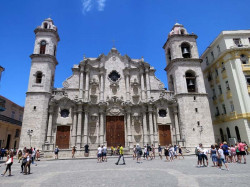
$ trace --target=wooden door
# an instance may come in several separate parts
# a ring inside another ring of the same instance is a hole
[[[171,144],[171,136],[170,125],[160,125],[158,126],[159,136],[160,144],[163,146]]]
[[[113,146],[116,147],[120,144],[123,146],[125,146],[125,139],[124,122],[124,116],[107,116],[106,121],[106,136],[107,146],[109,147]]]
[[[60,149],[69,149],[70,132],[70,126],[58,126],[57,128],[56,143],[56,144],[59,148]]]

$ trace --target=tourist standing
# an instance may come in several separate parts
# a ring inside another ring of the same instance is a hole
[[[236,160],[236,151],[235,146],[231,145],[230,149],[231,153],[231,159],[230,157],[232,163],[233,161],[235,164]]]
[[[148,146],[144,145],[144,156],[143,154],[144,160],[147,158],[147,147]]]
[[[20,149],[18,152],[18,163],[20,163],[20,161],[22,158],[22,151]]]
[[[223,151],[225,157],[225,161],[228,162],[228,157],[229,155],[227,142],[225,141],[224,141],[222,146],[221,147]]]
[[[76,150],[75,146],[73,146],[72,151],[72,158],[75,158],[75,154]]]
[[[160,159],[162,160],[162,148],[159,143],[158,147],[158,151]]]
[[[125,165],[124,152],[123,147],[120,143],[119,150],[119,156],[118,161],[114,164],[118,165],[121,158],[122,156],[123,158],[123,165]]]
[[[114,152],[114,148],[115,147],[111,146],[111,156],[113,156]]]
[[[142,163],[140,162],[141,160],[142,150],[140,146],[139,145],[138,143],[136,146],[136,153],[137,159],[137,163]]]
[[[239,159],[238,163],[241,163],[242,157],[244,158],[244,164],[246,164],[246,151],[245,150],[246,144],[240,141],[240,144],[239,142],[238,146],[240,153]]]
[[[196,150],[195,153],[198,157],[197,167],[201,167],[202,165],[202,156],[203,150],[202,149],[202,145],[201,142],[197,148],[196,146]]]
[[[0,175],[4,176],[9,169],[9,175],[7,176],[11,176],[11,167],[13,163],[13,156],[14,156],[12,151],[10,151],[7,156],[7,159],[5,163],[6,165],[6,169],[4,173]]]
[[[174,148],[170,143],[169,148],[169,153],[170,161],[172,162],[174,159]]]
[[[55,159],[58,159],[59,149],[57,145],[54,151],[55,155]]]
[[[1,156],[0,154],[2,161],[5,154],[5,149],[3,147],[1,150]]]
[[[151,151],[151,159],[155,159],[155,148],[153,144],[151,146],[152,153]]]
[[[103,147],[102,154],[103,152],[103,161],[106,161],[107,163],[107,148],[105,144]]]
[[[36,154],[36,161],[39,161],[40,156],[40,152],[39,149],[37,149]]]
[[[98,158],[97,163],[101,163],[102,161],[102,149],[100,145],[98,145],[97,154],[97,160]]]
[[[169,161],[169,147],[166,145],[164,149],[164,154],[166,158],[166,161]]]
[[[89,155],[89,145],[87,143],[84,147],[85,155],[85,157],[88,157]]]
[[[216,167],[217,165],[217,160],[218,162],[217,157],[217,151],[214,145],[211,145],[211,150],[210,151],[211,155],[210,153],[210,159],[212,156],[213,167]]]

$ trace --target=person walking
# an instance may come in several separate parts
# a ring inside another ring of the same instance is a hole
[[[20,161],[22,158],[22,151],[20,149],[18,152],[18,163],[20,163]]]
[[[229,170],[228,167],[227,163],[225,161],[225,157],[223,149],[220,147],[218,148],[216,149],[218,149],[217,153],[218,157],[218,164],[219,162],[218,166],[220,170],[222,166],[222,162],[224,164],[227,170]]]
[[[144,161],[147,157],[147,147],[148,146],[144,145],[144,154],[143,152]]]
[[[142,150],[140,146],[139,145],[138,143],[136,146],[136,151],[137,163],[142,163],[140,162],[141,160]]]
[[[162,148],[159,143],[158,147],[158,151],[160,159],[162,160]]]
[[[37,149],[36,154],[36,161],[40,161],[39,158],[40,158],[40,154],[39,149]]]
[[[59,149],[57,145],[54,151],[55,155],[55,159],[58,159]]]
[[[166,145],[164,149],[164,154],[166,158],[166,161],[169,161],[169,147]]]
[[[11,176],[11,167],[13,163],[13,155],[14,157],[13,152],[10,151],[7,156],[7,159],[5,163],[6,165],[6,169],[4,173],[0,175],[4,176],[9,169],[9,175],[7,176]]]
[[[123,147],[120,143],[119,150],[119,156],[118,161],[114,164],[118,165],[121,158],[122,156],[123,158],[123,165],[125,165],[124,152]]]
[[[183,155],[181,146],[179,144],[178,149],[178,155],[180,160],[180,157],[181,155],[184,160],[184,156]]]
[[[28,148],[26,151],[26,163],[24,169],[24,175],[30,174],[30,170],[32,169],[30,169],[31,157],[30,151]],[[27,174],[27,170],[28,168],[28,172]]]
[[[72,158],[75,158],[75,154],[76,150],[75,146],[73,146],[72,151]]]
[[[151,151],[151,159],[155,159],[155,147],[153,143],[151,146],[152,153]]]

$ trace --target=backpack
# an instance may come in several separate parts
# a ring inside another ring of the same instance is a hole
[[[199,155],[198,148],[196,146],[195,151],[195,155]]]

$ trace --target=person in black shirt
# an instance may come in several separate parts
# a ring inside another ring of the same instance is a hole
[[[85,150],[85,156],[87,157],[89,154],[89,145],[87,144],[84,146]]]

